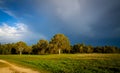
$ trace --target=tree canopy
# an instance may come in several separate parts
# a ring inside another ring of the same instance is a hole
[[[68,37],[63,34],[62,34],[58,33],[60,34],[55,34],[51,39],[50,41],[44,40],[46,39],[40,39],[36,44],[29,46],[24,42],[23,41],[19,41],[15,43],[8,43],[6,44],[0,43],[0,54],[56,54],[60,53],[58,54],[63,53],[120,53],[120,48],[119,48],[115,46],[107,46],[109,45],[103,46],[97,46],[95,47],[90,45],[86,45],[82,43],[83,44],[79,43],[76,44],[72,45],[71,45],[69,40]]]
[[[62,49],[63,52],[63,50],[70,51],[70,42],[68,38],[63,34],[58,34],[54,35],[50,42],[50,44],[52,44],[57,47],[55,47],[56,49],[56,51],[57,49],[60,55]]]

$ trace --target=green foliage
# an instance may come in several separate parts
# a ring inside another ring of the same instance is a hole
[[[93,47],[91,46],[87,46],[83,44],[75,44],[72,49],[71,52],[72,53],[93,53]]]
[[[33,47],[33,54],[46,54],[48,51],[49,44],[47,40],[43,40],[43,38],[41,41],[40,39],[36,45],[33,45],[32,49]]]
[[[52,54],[57,54],[58,53],[57,46],[53,44],[49,44],[49,53]]]
[[[11,51],[13,47],[13,45],[14,43],[11,44],[9,43],[7,44],[0,44],[0,54],[11,54],[12,52]]]
[[[63,34],[57,34],[52,37],[50,41],[44,40],[45,39],[41,39],[37,42],[38,43],[31,46],[28,46],[25,42],[21,41],[20,41],[16,43],[1,44],[0,42],[0,54],[18,54],[20,53],[23,54],[21,53],[26,54],[56,54],[60,53],[58,54],[63,53],[120,53],[120,48],[113,46],[100,46],[94,47],[90,45],[80,44],[76,44],[72,46],[71,45],[69,40],[68,37],[67,37]]]
[[[50,42],[51,45],[52,43],[55,49],[56,47],[56,51],[60,53],[61,51],[60,50],[64,51],[62,50],[70,52],[70,42],[68,38],[63,34],[57,34],[54,36],[53,37]]]
[[[26,43],[22,41],[20,41],[15,44],[16,53],[20,53],[29,54],[31,49],[32,48],[28,47]]]
[[[31,49],[33,49],[29,46],[26,46],[28,45],[24,42],[20,41],[16,43],[0,44],[0,54],[19,54],[19,52],[21,52],[25,54],[30,54],[31,53]]]
[[[120,53],[120,48],[119,48],[112,46],[104,46],[102,47],[98,46],[94,48],[94,52],[97,53]]]
[[[84,49],[85,45],[83,44],[77,44],[73,46],[72,51],[74,53],[84,53]]]

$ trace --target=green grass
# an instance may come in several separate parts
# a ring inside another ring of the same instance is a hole
[[[30,67],[44,73],[48,72],[55,73],[120,73],[120,54],[62,54],[60,55],[54,54],[52,55],[21,55],[23,56],[15,55],[0,55],[0,59],[4,59],[11,62],[25,66]]]

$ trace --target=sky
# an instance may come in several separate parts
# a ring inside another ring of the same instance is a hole
[[[92,45],[96,46],[103,45],[117,46],[120,47],[120,0],[0,0],[0,42],[5,43],[15,42],[19,41],[23,41],[27,43],[28,44],[35,44],[38,40],[43,39],[50,40],[55,34],[60,33],[61,33],[67,36],[72,44],[80,43],[84,43],[88,45]]]

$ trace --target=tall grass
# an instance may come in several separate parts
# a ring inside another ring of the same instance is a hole
[[[64,54],[58,55],[55,54],[51,55],[21,55],[23,56],[15,55],[2,55],[1,54],[0,59],[4,59],[9,61],[23,65],[31,67],[46,73],[46,72],[57,73],[120,73],[120,54]]]

